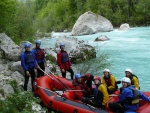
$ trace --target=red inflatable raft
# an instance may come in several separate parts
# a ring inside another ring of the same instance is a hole
[[[150,113],[150,103],[147,102],[143,100],[140,100],[139,105],[139,109],[135,112],[125,112],[128,113]],[[114,92],[114,94],[110,95],[109,102],[116,102],[118,100],[118,96],[120,93],[119,89],[118,91]],[[149,97],[150,97],[150,92],[142,92]],[[108,104],[107,107],[107,111],[109,111],[109,113],[112,113],[114,112],[111,112],[109,108],[108,109]]]
[[[48,75],[50,76],[43,76],[39,78],[36,79],[34,83],[34,91],[37,96],[39,96],[43,104],[48,108],[55,109],[53,110],[58,111],[64,113],[107,113],[109,112],[96,108],[92,107],[92,106],[81,103],[76,100],[69,100],[72,99],[73,99],[73,94],[74,94],[72,90],[70,90],[72,87],[72,80],[68,80],[64,78],[60,77],[57,77],[53,75]],[[57,89],[58,91],[62,91],[67,90],[62,96],[56,93]],[[67,95],[67,98],[64,96]],[[68,89],[68,90],[66,89],[67,87]],[[69,97],[70,99],[68,99]]]
[[[38,96],[39,96],[43,104],[48,108],[52,109],[56,111],[59,111],[63,113],[114,113],[109,110],[108,105],[106,108],[107,111],[96,108],[89,105],[87,105],[83,103],[79,100],[74,100],[74,91],[71,89],[73,88],[72,84],[72,80],[70,80],[63,78],[59,76],[56,76],[52,74],[51,75],[45,76],[40,77],[35,80],[34,85],[34,93]],[[137,112],[138,113],[150,113],[150,104],[144,101],[145,100],[140,100],[140,106]],[[115,94],[110,95],[109,103],[110,102],[116,102],[118,99],[119,91],[117,91],[113,93]],[[148,96],[150,96],[150,92],[143,92]],[[63,94],[58,94],[57,91],[63,91]]]

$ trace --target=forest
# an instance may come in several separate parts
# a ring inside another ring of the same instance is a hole
[[[99,15],[103,16],[109,20],[110,20],[114,27],[118,27],[123,23],[128,23],[131,27],[138,26],[146,26],[150,25],[150,20],[149,22],[150,14],[150,0],[1,0],[0,3],[0,33],[5,33],[10,37],[18,44],[22,41],[24,40],[28,40],[32,42],[35,37],[35,32],[39,31],[44,33],[47,32],[56,31],[56,32],[65,30],[66,29],[70,32],[72,28],[79,16],[87,11],[91,11]]]

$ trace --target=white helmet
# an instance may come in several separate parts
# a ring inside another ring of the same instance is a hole
[[[110,70],[106,68],[106,70],[105,68],[103,72],[109,72],[110,74]]]
[[[130,69],[126,69],[125,72],[130,72],[132,75],[132,70]]]
[[[126,82],[131,84],[131,80],[127,77],[123,77],[125,78],[122,78],[122,82]]]

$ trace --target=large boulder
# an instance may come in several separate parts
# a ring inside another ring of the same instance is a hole
[[[94,58],[96,57],[96,53],[95,48],[87,44],[83,41],[80,41],[76,39],[78,38],[64,36],[60,36],[57,40],[56,42],[55,49],[57,53],[60,49],[59,45],[63,42],[65,45],[65,49],[68,53],[71,59],[72,64],[73,63],[76,63],[87,59],[88,58]]]
[[[94,13],[89,11],[90,12],[87,12],[81,15],[78,19],[73,27],[72,32],[71,30],[71,34],[75,36],[78,35],[86,35],[93,34],[99,32],[106,32],[111,31],[113,30],[113,26],[109,20],[102,16],[95,14]]]
[[[12,41],[10,37],[9,37],[4,33],[0,33],[0,50],[3,58],[11,61],[18,61],[19,60],[19,56],[20,50],[18,45],[17,45]]]
[[[16,81],[18,84],[19,85],[23,86],[24,82],[24,78],[22,74],[21,74],[17,71],[15,71],[15,72],[11,74],[12,79],[16,80]]]
[[[98,37],[94,40],[97,41],[105,41],[110,40],[107,36],[103,35],[102,35]]]
[[[15,71],[17,71],[23,75],[24,75],[24,71],[21,65],[21,61],[16,61],[18,62],[13,62],[9,64],[9,69],[14,72]]]
[[[121,25],[119,29],[120,30],[129,30],[130,28],[129,24],[125,23]]]

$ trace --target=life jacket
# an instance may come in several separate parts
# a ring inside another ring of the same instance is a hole
[[[67,53],[65,52],[61,52],[62,54],[62,62],[64,63],[69,61],[69,58]]]
[[[45,56],[45,54],[42,49],[38,48],[40,49],[36,49],[35,47],[36,53],[36,60],[39,60],[44,58]]]
[[[108,87],[109,86],[111,85],[111,81],[110,77],[108,78],[104,77],[105,81]],[[110,76],[111,76],[111,75],[110,74]]]
[[[137,89],[133,88],[128,88],[132,90],[133,94],[133,98],[129,98],[125,100],[125,103],[130,105],[134,105],[139,103],[139,91]]]
[[[33,53],[31,52],[24,52],[26,56],[25,59],[25,64],[29,66],[30,67],[32,67],[34,63],[35,59]]]

